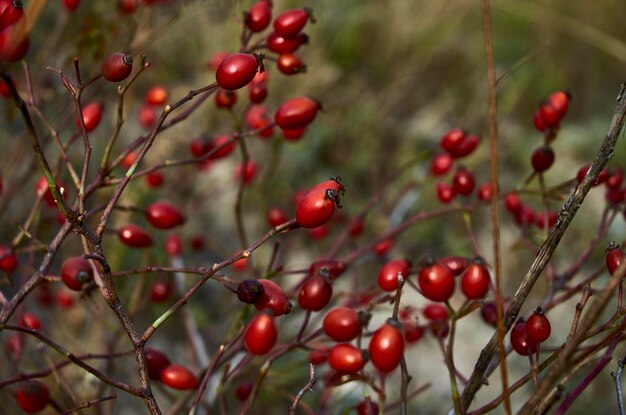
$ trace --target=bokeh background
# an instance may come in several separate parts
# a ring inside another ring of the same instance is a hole
[[[355,215],[393,172],[411,162],[368,217],[364,232],[352,245],[361,247],[413,212],[438,208],[434,179],[428,175],[428,159],[437,152],[441,135],[456,126],[483,136],[482,146],[464,162],[474,173],[479,183],[489,180],[487,72],[479,1],[359,0],[275,1],[275,12],[304,5],[313,7],[317,22],[306,27],[311,42],[297,53],[309,65],[307,73],[286,77],[269,62],[270,94],[266,104],[271,111],[287,98],[303,94],[319,98],[324,109],[299,143],[287,143],[278,134],[271,140],[249,140],[250,155],[261,165],[260,177],[246,192],[244,208],[249,236],[254,239],[266,231],[265,210],[274,205],[293,213],[293,192],[339,174],[347,188],[342,215],[325,239],[313,241],[303,232],[284,241],[280,258],[286,269],[301,269],[326,252],[350,216]],[[626,79],[626,1],[589,2],[584,0],[496,0],[491,2],[496,73],[503,78],[497,86],[501,183],[504,191],[517,188],[530,173],[530,153],[542,143],[542,135],[533,128],[532,117],[539,101],[557,89],[567,88],[574,98],[554,146],[557,161],[545,178],[549,186],[574,178],[579,167],[590,162],[608,128],[620,83]],[[58,1],[48,0],[32,29],[32,47],[26,59],[42,109],[65,138],[74,130],[72,100],[49,65],[71,74],[71,57],[78,56],[84,74],[97,74],[101,59],[118,50],[147,55],[153,66],[140,77],[129,97],[121,144],[127,144],[144,131],[136,117],[145,92],[155,84],[166,85],[174,99],[215,80],[206,63],[215,52],[238,50],[241,16],[253,1],[233,0],[168,1],[140,7],[133,15],[120,17],[112,0],[85,1],[73,15],[66,12]],[[154,191],[139,180],[131,184],[121,202],[143,206],[157,199],[170,199],[186,212],[190,220],[179,232],[186,242],[197,233],[205,237],[206,249],[184,255],[187,265],[202,266],[227,257],[240,249],[234,219],[236,155],[203,171],[194,166],[165,170],[165,185]],[[6,184],[0,199],[0,241],[10,241],[34,197],[33,159],[19,115],[6,99],[0,102],[0,172]],[[75,353],[96,352],[107,342],[124,351],[127,346],[96,292],[71,311],[43,308],[33,294],[23,307],[40,315],[49,335]],[[473,255],[462,217],[422,223],[397,237],[389,256],[404,256],[416,262],[424,255]],[[433,387],[411,402],[411,413],[442,413],[451,407],[447,372],[436,342],[428,336],[408,350],[409,369],[416,385],[431,381]],[[189,157],[189,142],[200,135],[232,132],[232,117],[208,101],[189,120],[161,135],[145,164]],[[195,318],[211,354],[239,315],[239,305],[216,284],[207,284],[189,304],[189,313]],[[253,413],[280,413],[307,378],[305,351],[277,363]],[[557,252],[554,267],[563,270],[583,249],[594,235],[604,204],[604,190],[592,191]],[[520,240],[520,232],[509,216],[502,216],[504,293],[510,297],[533,259],[533,252]],[[455,357],[460,372],[469,376],[480,350],[494,331],[473,314],[459,324]],[[610,413],[616,411],[609,366],[575,403],[570,413]],[[161,247],[165,235],[157,235],[155,249],[138,253],[121,246],[113,235],[105,246],[117,270],[149,263],[168,264]],[[104,123],[92,137],[97,156],[113,128],[116,88],[100,82],[86,93],[84,99],[107,102]],[[182,364],[190,359],[178,316],[150,341]],[[27,372],[46,365],[38,346],[31,340],[18,367],[0,360],[0,377],[7,378],[15,369]],[[363,397],[363,387],[352,384],[337,390],[330,413],[344,414]],[[554,333],[548,345],[560,346],[569,328],[574,303],[565,303],[553,311]],[[473,225],[484,257],[492,262],[488,206],[473,216]],[[351,269],[365,287],[373,284],[383,259],[368,254]],[[118,394],[117,401],[83,413],[144,413],[140,401]],[[154,279],[170,277],[147,275],[118,282],[120,290],[128,304]],[[75,368],[64,371],[79,395],[93,396],[95,380]],[[42,211],[35,235],[48,241],[55,228],[54,213]],[[145,327],[166,309],[164,305],[145,309],[134,317],[138,327]],[[498,372],[478,395],[476,407],[499,394]],[[78,238],[72,238],[62,249],[50,272],[58,272],[63,256],[80,252]],[[510,355],[511,380],[528,371],[526,359]],[[7,390],[0,390],[0,413],[18,413]],[[115,363],[117,379],[134,379],[131,359],[125,364]],[[624,221],[620,214],[606,240],[624,240]],[[523,311],[532,310],[546,293],[541,280]],[[2,67],[16,77],[20,91],[24,91],[23,67],[16,64]],[[144,219],[132,213],[116,213],[112,226]],[[624,165],[626,158],[622,138],[610,166]],[[272,250],[269,244],[254,257],[257,266],[267,263]],[[527,385],[512,397],[517,408],[533,386]],[[603,243],[588,266],[589,271],[602,263]],[[322,387],[318,387],[303,400],[314,408]],[[412,291],[404,300],[418,307],[425,302]],[[37,266],[37,253],[22,253],[24,263]],[[158,391],[159,401],[176,401],[179,395]],[[11,277],[18,282],[33,270],[25,267]],[[385,307],[369,328],[375,328],[390,312]],[[0,287],[8,296],[16,290],[3,278]],[[234,111],[240,115],[246,106],[244,93]],[[110,193],[102,192],[92,202],[104,201]],[[241,376],[253,376],[260,361]],[[618,346],[613,367],[625,351]],[[529,197],[527,203],[539,207],[540,199]],[[566,385],[576,385],[582,375],[577,375]],[[71,152],[79,161],[80,145]],[[283,277],[285,287],[295,282]],[[299,324],[301,313],[289,324]],[[399,394],[391,389],[389,401]],[[459,294],[452,304],[462,304]],[[396,373],[389,384],[400,381]],[[60,392],[59,402],[69,399]],[[538,231],[533,240],[542,241]]]

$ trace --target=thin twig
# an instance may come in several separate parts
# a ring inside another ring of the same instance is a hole
[[[311,362],[309,365],[309,381],[298,393],[292,403],[289,409],[289,415],[295,415],[297,407],[299,403],[303,397],[305,393],[312,389],[312,388],[316,382],[315,375],[315,370],[314,366]]]
[[[626,357],[618,361],[617,373],[611,372],[612,377],[613,377],[616,390],[616,394],[617,398],[619,411],[620,415],[625,415],[624,401],[623,397],[622,384],[621,386],[622,380],[622,374],[624,366],[626,363]]]

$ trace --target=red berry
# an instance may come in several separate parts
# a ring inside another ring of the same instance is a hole
[[[260,311],[261,311],[267,308],[271,310],[275,316],[279,316],[291,312],[292,306],[284,292],[275,282],[267,279],[259,279],[264,288],[264,292],[260,299],[253,304]]]
[[[145,95],[145,104],[156,106],[165,104],[169,96],[167,89],[163,86],[158,85],[151,88]]]
[[[287,53],[280,55],[277,60],[277,67],[283,74],[288,75],[292,75],[297,74],[302,72],[306,72],[306,66],[300,58],[293,54]]]
[[[59,307],[67,309],[72,308],[75,304],[75,297],[68,292],[64,290],[57,292],[56,297],[56,302],[59,306]]]
[[[260,32],[267,28],[271,21],[272,4],[271,1],[265,0],[261,0],[253,4],[247,13],[245,13],[245,24],[250,31],[255,32]]]
[[[465,138],[465,132],[458,128],[450,130],[443,135],[440,141],[440,146],[447,152],[452,156],[458,146],[462,143]]]
[[[312,14],[312,10],[307,8],[300,9],[293,9],[285,11],[276,17],[273,24],[274,30],[277,34],[286,37],[292,37],[297,36],[304,27],[308,20],[315,21]]]
[[[511,192],[506,195],[504,199],[505,201],[505,207],[507,211],[514,214],[521,210],[522,206],[522,202],[517,193]]]
[[[15,395],[18,406],[26,413],[37,413],[44,410],[50,401],[50,392],[47,386],[42,382],[35,380],[29,380],[21,383],[18,387]]]
[[[86,131],[89,132],[93,131],[98,125],[100,122],[102,115],[103,107],[101,103],[93,102],[83,107],[82,111],[82,115],[84,122]],[[76,123],[80,128],[80,121],[81,120],[77,119]]]
[[[360,334],[362,326],[360,317],[358,313],[355,309],[346,307],[335,307],[326,314],[323,320],[322,327],[327,336],[338,342],[349,341],[355,338]]]
[[[152,240],[148,233],[142,228],[136,225],[132,224],[121,226],[118,231],[118,236],[121,242],[131,247],[135,247],[140,248],[148,247],[152,245]]]
[[[595,182],[592,186],[597,186],[600,184],[604,183],[609,177],[608,170],[607,172],[606,168],[601,170]],[[578,183],[582,183],[583,180],[589,170],[591,166],[592,165],[585,165],[578,170],[577,175],[577,179]]]
[[[536,129],[540,131],[544,131],[546,129],[546,125],[541,117],[541,113],[539,109],[537,109],[534,115],[533,120],[534,125]]]
[[[431,173],[435,175],[435,176],[439,176],[443,175],[448,172],[451,168],[453,164],[453,160],[452,156],[448,153],[441,153],[434,156],[431,161],[430,169]]]
[[[282,129],[289,130],[304,128],[314,120],[320,107],[320,103],[313,99],[306,97],[298,97],[286,101],[276,110],[275,117],[276,124]]]
[[[9,4],[0,15],[0,30],[7,28],[12,25],[13,25],[26,16],[23,9],[23,2],[20,0],[15,0]]]
[[[20,326],[24,328],[27,328],[33,330],[40,330],[41,326],[41,323],[39,319],[35,314],[27,312],[24,312],[21,316],[20,322]]]
[[[242,381],[236,386],[235,391],[235,395],[237,399],[241,401],[245,401],[248,397],[252,391],[254,384],[253,382],[249,381]]]
[[[621,167],[613,168],[605,182],[606,188],[613,190],[619,190],[622,184],[624,176],[624,173]]]
[[[275,227],[280,225],[288,221],[288,219],[284,211],[279,208],[274,207],[267,210],[267,219],[270,226]]]
[[[168,357],[163,353],[155,349],[147,348],[144,349],[148,373],[150,379],[156,380],[160,380],[162,373],[166,367],[170,366],[170,361]]]
[[[18,266],[18,261],[16,256],[9,246],[0,244],[0,270],[5,272],[10,273],[16,270]]]
[[[118,0],[118,9],[122,12],[128,14],[130,14],[134,13],[138,6],[138,0]]]
[[[35,186],[36,190],[36,194],[38,197],[42,195],[44,200],[48,206],[52,207],[56,207],[56,201],[53,196],[48,184],[46,177],[42,176],[38,181]],[[67,197],[67,189],[65,185],[61,180],[56,183],[57,188],[65,200]]]
[[[248,85],[249,90],[248,91],[249,100],[253,103],[260,103],[264,101],[267,97],[268,93],[267,86],[263,84],[254,84],[252,83]]]
[[[146,105],[142,105],[139,109],[138,115],[138,119],[140,123],[143,127],[147,129],[151,129],[156,123],[157,117],[155,110],[150,106]]]
[[[324,239],[328,234],[329,232],[328,226],[329,225],[325,224],[314,228],[308,229],[308,234],[311,239],[316,241]]]
[[[274,318],[264,313],[259,313],[251,320],[246,329],[244,335],[244,344],[249,353],[256,355],[265,355],[275,344],[277,339],[278,331]]]
[[[553,211],[549,211],[547,214],[547,221],[546,218],[546,213],[542,211],[537,214],[536,219],[536,224],[540,229],[544,229],[546,226],[549,228],[553,227],[556,223],[558,217],[557,213]]]
[[[329,352],[329,359],[328,357],[329,365],[335,370],[346,373],[353,373],[357,372],[363,368],[365,361],[361,350],[351,344],[345,343],[340,343],[332,347]]]
[[[303,198],[299,203],[296,209],[296,219],[299,225],[304,228],[316,228],[328,222],[334,213],[336,205],[340,207],[340,195],[344,192],[344,188],[338,179],[331,179],[314,186]]]
[[[229,109],[233,107],[237,101],[237,94],[235,91],[220,89],[215,96],[215,103],[218,108],[224,108]]]
[[[80,291],[83,285],[93,279],[93,270],[89,261],[81,256],[75,256],[66,259],[63,263],[61,269],[61,278],[67,287],[76,291]]]
[[[453,186],[456,193],[466,196],[470,195],[474,189],[475,185],[474,175],[468,170],[462,167],[459,167],[456,172],[453,178]]]
[[[479,187],[477,191],[477,196],[479,200],[484,201],[489,201],[492,199],[493,195],[493,188],[491,184],[492,183],[484,183],[479,186]]]
[[[463,273],[463,272],[467,267],[469,263],[467,257],[455,256],[449,256],[442,258],[439,262],[443,265],[449,268],[453,275],[457,276]]]
[[[241,258],[232,263],[233,268],[236,272],[240,272],[246,269],[247,267],[248,262],[248,258]]]
[[[22,29],[22,25],[13,25],[0,31],[0,59],[9,62],[17,62],[26,56],[30,46],[30,40],[24,29]]]
[[[475,300],[483,298],[489,291],[491,281],[488,269],[482,258],[476,257],[463,273],[461,280],[461,289],[464,295],[470,300]]]
[[[153,226],[160,229],[169,229],[183,224],[186,220],[185,216],[174,206],[166,202],[154,202],[146,210],[145,216],[148,222]]]
[[[377,242],[374,246],[373,248],[373,252],[378,256],[382,256],[384,255],[392,248],[393,244],[393,240],[389,238],[388,238]]]
[[[526,321],[521,321],[516,323],[511,331],[510,338],[511,344],[514,350],[519,354],[523,356],[527,356],[535,353],[537,348],[537,343],[532,340],[528,334],[526,328]]]
[[[557,112],[559,119],[563,118],[567,112],[569,104],[569,102],[572,98],[569,92],[565,91],[558,91],[551,94],[547,99],[553,107]]]
[[[66,8],[69,11],[73,11],[79,6],[80,2],[80,0],[62,0],[63,4]]]
[[[167,236],[165,240],[164,246],[166,254],[170,257],[178,257],[182,254],[183,248],[183,242],[180,236],[176,234],[172,233]]]
[[[352,237],[356,237],[360,235],[362,233],[364,225],[364,220],[363,216],[358,216],[351,219],[350,220],[348,224],[349,232],[350,236]]]
[[[271,127],[272,122],[267,112],[267,109],[262,105],[251,105],[246,112],[244,117],[246,125],[253,130],[259,130],[259,134],[263,136],[271,136],[273,132],[272,125]]]
[[[550,337],[551,331],[551,325],[542,308],[538,307],[530,317],[526,323],[526,330],[529,337],[533,342],[538,343],[542,343]]]
[[[515,217],[516,223],[520,225],[532,225],[535,221],[535,213],[532,208],[528,206],[522,205],[522,207],[516,212]]]
[[[210,148],[212,152],[210,159],[218,159],[223,158],[227,156],[234,150],[235,146],[235,142],[231,136],[227,135],[218,135],[213,138],[210,144]]]
[[[169,365],[161,372],[161,381],[166,385],[174,389],[181,390],[192,390],[197,388],[199,384],[197,377],[188,369],[186,367],[179,365]]]
[[[385,291],[395,291],[398,287],[398,276],[401,275],[403,279],[407,278],[409,273],[410,263],[404,259],[394,259],[387,262],[380,270],[378,276],[378,283],[381,289]]]
[[[497,307],[494,301],[487,301],[482,304],[480,310],[481,316],[486,323],[494,327],[498,326],[497,325]]]
[[[606,264],[609,274],[613,275],[621,264],[624,262],[626,255],[622,249],[615,242],[611,242],[608,247],[606,253],[605,260]]]
[[[369,350],[370,358],[374,366],[382,373],[388,373],[394,370],[399,364],[404,352],[404,339],[401,330],[390,323],[386,323],[375,332],[370,341],[369,346]]]
[[[539,114],[545,126],[549,128],[554,128],[558,127],[561,118],[557,110],[549,101],[545,100],[540,104],[539,109]]]
[[[292,53],[296,51],[302,44],[308,43],[308,36],[302,32],[296,36],[290,37],[285,37],[273,32],[267,37],[267,43],[268,49],[279,54]]]
[[[555,158],[555,154],[551,147],[545,145],[536,149],[532,154],[531,161],[534,171],[539,173],[547,170],[551,167],[554,162]]]
[[[420,340],[423,336],[423,329],[419,325],[409,322],[407,323],[403,323],[404,337],[407,343],[414,343]]]
[[[261,60],[252,54],[242,53],[236,53],[226,56],[217,69],[216,74],[216,79],[219,86],[226,90],[236,90],[243,87],[252,81],[261,66]]]
[[[118,82],[122,81],[128,77],[132,70],[133,59],[132,56],[127,54],[118,52],[111,55],[102,63],[101,71],[104,78],[111,82]]]
[[[455,158],[460,158],[465,157],[472,153],[477,147],[481,139],[475,134],[471,134],[464,137],[460,144],[451,150],[450,154]]]
[[[305,310],[315,311],[319,311],[326,307],[330,301],[333,293],[332,286],[328,280],[318,275],[311,275],[305,282],[301,288],[298,297],[298,302],[301,308]]]
[[[361,402],[356,407],[358,415],[378,415],[379,413],[379,407],[377,403],[368,398],[368,399]]]
[[[10,97],[11,95],[9,87],[5,80],[2,78],[0,78],[0,95],[7,97]]]
[[[162,172],[160,171],[155,171],[151,172],[145,176],[145,180],[149,187],[154,188],[158,187],[162,185],[164,181],[164,177]]]
[[[314,365],[319,365],[326,362],[328,358],[328,348],[323,346],[314,349],[309,352],[309,362]]]
[[[422,312],[425,318],[432,321],[443,320],[448,320],[448,313],[446,307],[440,304],[434,303],[428,303],[424,308]]]
[[[170,297],[173,288],[171,283],[167,281],[157,281],[152,284],[150,292],[150,298],[151,302],[156,303],[160,303],[166,301]]]
[[[248,160],[248,162],[246,165],[245,172],[243,176],[243,182],[248,183],[252,181],[256,176],[258,172],[259,168],[258,164],[252,160]],[[236,164],[235,175],[237,180],[241,180],[242,172],[242,167],[241,163]]]
[[[419,286],[424,296],[433,301],[445,301],[451,297],[454,292],[455,286],[455,282],[454,277],[449,268],[438,263],[433,257],[428,257],[419,273],[418,280]]]
[[[455,188],[447,183],[443,182],[437,182],[437,196],[440,202],[446,204],[450,203],[454,198],[456,194]]]

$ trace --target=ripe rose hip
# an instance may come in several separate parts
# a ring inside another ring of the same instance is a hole
[[[14,253],[9,246],[0,244],[0,269],[5,272],[10,273],[16,270],[18,266],[17,258]]]
[[[514,214],[518,212],[522,207],[522,202],[517,193],[511,192],[506,195],[504,199],[505,201],[505,207],[507,211]]]
[[[404,337],[407,343],[414,343],[418,341],[422,338],[424,333],[422,327],[416,324],[409,322],[403,323]]]
[[[39,319],[35,314],[27,312],[25,312],[21,315],[20,322],[20,326],[24,328],[27,328],[33,330],[40,330],[41,326],[41,323]]]
[[[358,415],[378,415],[379,413],[379,407],[377,403],[368,398],[368,399],[360,402],[356,407]]]
[[[259,300],[254,303],[255,308],[260,311],[267,309],[269,309],[273,312],[274,316],[279,316],[291,312],[292,306],[283,290],[281,289],[279,285],[272,281],[267,279],[260,279],[259,282],[264,286],[264,291]]]
[[[344,191],[344,188],[339,179],[331,179],[314,186],[302,199],[299,203],[296,209],[296,219],[299,225],[304,228],[315,228],[323,225],[331,219],[336,207],[341,207],[340,198]]]
[[[118,233],[119,238],[121,242],[131,247],[141,248],[148,247],[152,245],[152,240],[148,233],[142,228],[136,225],[132,224],[128,224],[123,226],[119,228]]]
[[[462,274],[469,264],[468,258],[460,256],[448,256],[440,259],[440,263],[445,266],[449,268],[453,275],[457,276]]]
[[[332,286],[328,280],[318,275],[311,275],[305,282],[301,288],[298,297],[298,303],[302,309],[312,311],[319,311],[326,307],[326,306],[330,301],[333,293]]]
[[[468,300],[475,300],[483,298],[489,291],[491,281],[488,269],[483,259],[477,256],[472,262],[464,271],[461,277],[461,290]]]
[[[160,171],[155,171],[151,172],[145,176],[145,180],[149,187],[154,188],[156,188],[162,185],[164,181],[164,177],[162,172]]]
[[[278,331],[274,318],[264,313],[259,313],[249,323],[244,333],[244,344],[249,353],[256,355],[263,355],[270,351],[275,344],[277,339]]]
[[[47,386],[42,382],[35,380],[28,380],[21,383],[18,387],[15,396],[18,405],[25,413],[37,413],[43,411],[50,402],[50,392]]]
[[[597,186],[600,184],[604,183],[609,177],[608,170],[607,172],[606,168],[601,170],[595,182],[592,186]],[[577,175],[577,179],[578,183],[582,183],[583,180],[589,170],[591,166],[592,165],[585,165],[578,170]]]
[[[473,191],[475,186],[475,182],[473,174],[468,170],[461,166],[457,170],[453,178],[453,187],[456,193],[466,196],[470,195]]]
[[[436,186],[437,196],[440,202],[446,204],[450,203],[454,198],[456,194],[455,188],[447,183],[443,182],[438,182]]]
[[[279,54],[292,53],[296,51],[302,44],[308,43],[308,36],[302,32],[296,36],[290,37],[285,37],[273,32],[267,37],[267,45],[270,50]]]
[[[561,118],[557,110],[548,100],[544,100],[539,107],[539,114],[544,125],[549,128],[554,128],[558,127]]]
[[[284,211],[279,208],[274,207],[267,210],[267,219],[270,226],[275,227],[280,225],[288,221],[288,219]]]
[[[392,248],[393,244],[393,240],[389,238],[380,241],[375,244],[373,248],[373,252],[378,256],[382,256],[386,254]]]
[[[542,343],[550,337],[551,331],[551,325],[542,308],[538,307],[530,317],[526,323],[526,330],[529,337],[533,342],[538,343]]]
[[[260,0],[255,3],[245,14],[245,24],[250,31],[255,32],[260,32],[267,28],[271,21],[271,17],[272,5],[271,1],[265,0]]]
[[[20,0],[15,0],[9,4],[0,15],[0,30],[7,28],[12,25],[13,25],[26,16],[23,9],[23,2]]]
[[[572,98],[571,94],[567,91],[562,90],[552,93],[547,99],[548,101],[556,111],[560,120],[563,118],[567,112],[569,104],[569,102]]]
[[[143,127],[147,129],[151,129],[156,123],[157,117],[155,110],[150,106],[146,105],[142,105],[139,109],[138,115],[138,119],[140,123]]]
[[[237,94],[235,91],[225,90],[221,89],[216,93],[215,98],[216,107],[221,108],[229,109],[233,107],[237,101]]]
[[[324,346],[321,346],[310,351],[309,354],[309,362],[314,365],[319,365],[326,362],[328,359],[328,348]]]
[[[497,325],[497,307],[494,301],[487,301],[482,304],[480,310],[482,319],[488,324],[494,327],[498,326]]]
[[[365,359],[361,350],[351,344],[345,343],[335,344],[331,349],[330,348],[328,361],[330,366],[335,370],[346,373],[355,373],[362,369],[365,363]]]
[[[197,377],[188,369],[186,367],[179,365],[168,365],[161,373],[161,381],[166,385],[174,389],[181,390],[192,390],[197,388],[199,384]]]
[[[30,41],[21,24],[15,24],[0,30],[0,59],[9,62],[17,62],[26,56],[30,46]],[[3,14],[6,14],[8,7]]]
[[[256,176],[259,170],[259,166],[256,162],[252,160],[248,160],[246,165],[245,172],[243,172],[243,182],[246,184],[251,182]],[[235,175],[238,180],[242,180],[242,163],[237,163],[235,171]]]
[[[431,162],[430,169],[431,173],[435,175],[435,176],[439,176],[443,175],[448,172],[451,168],[453,164],[453,160],[452,156],[448,153],[443,153],[433,156]]]
[[[241,401],[245,401],[248,397],[253,389],[254,383],[250,381],[243,381],[239,383],[235,389],[235,395],[237,399]]]
[[[511,344],[513,348],[519,355],[526,356],[530,355],[535,353],[537,349],[537,343],[532,340],[528,334],[526,327],[526,322],[522,320],[515,324],[515,325],[511,331],[510,338]]]
[[[274,31],[278,34],[285,37],[292,37],[297,36],[304,27],[309,19],[314,23],[316,21],[313,17],[312,10],[308,8],[302,8],[300,9],[293,9],[285,11],[276,17],[273,24]]]
[[[493,188],[491,184],[492,183],[484,183],[479,186],[479,187],[477,191],[477,196],[479,200],[484,201],[489,201],[492,199],[493,195]]]
[[[186,220],[185,216],[174,206],[166,202],[155,202],[149,206],[146,210],[145,216],[148,222],[153,226],[160,229],[169,229],[183,224]]]
[[[545,145],[536,149],[533,153],[531,159],[531,163],[533,167],[534,171],[539,173],[547,170],[553,165],[555,158],[555,154],[551,147]]]
[[[180,236],[174,233],[167,235],[164,244],[164,248],[167,255],[172,258],[178,257],[182,254],[183,248],[183,242]]]
[[[451,153],[452,157],[457,158],[462,158],[467,156],[473,152],[477,147],[481,139],[475,134],[471,134],[466,136],[465,136],[461,143],[452,150]]]
[[[264,101],[267,97],[268,93],[267,86],[263,84],[254,84],[252,83],[248,85],[248,89],[249,87],[248,94],[249,100],[253,103],[260,103]]]
[[[544,122],[541,117],[541,113],[539,109],[537,109],[534,115],[533,120],[534,125],[537,130],[541,131],[545,131],[546,127],[546,126]]]
[[[155,349],[147,348],[144,350],[146,359],[148,374],[151,379],[156,380],[160,380],[162,373],[166,367],[170,366],[170,361],[168,357],[163,353]]]
[[[447,152],[451,155],[458,146],[462,143],[465,138],[465,133],[462,129],[454,128],[454,129],[447,131],[442,137],[440,141],[440,146]]]
[[[122,81],[128,77],[132,70],[133,59],[131,55],[123,53],[114,53],[107,58],[102,64],[101,71],[104,78],[111,82],[118,82]]]
[[[298,97],[286,101],[276,110],[275,117],[275,121],[278,126],[285,130],[290,130],[304,128],[314,120],[320,107],[320,103],[313,99],[306,97]]]
[[[36,191],[36,195],[39,197],[43,194],[43,199],[49,207],[56,207],[56,202],[52,193],[48,185],[46,177],[42,176],[37,182],[35,187]],[[58,181],[56,185],[58,190],[65,199],[67,198],[66,186],[62,181]]]
[[[280,71],[281,72],[286,75],[292,75],[304,72],[306,72],[306,66],[301,59],[297,56],[289,53],[285,53],[280,55],[277,60],[277,66]]]
[[[151,302],[156,303],[160,303],[166,301],[170,296],[173,288],[171,283],[168,281],[157,281],[152,284],[150,292],[150,298]]]
[[[138,0],[118,0],[118,9],[123,13],[130,14],[134,13],[138,6]]]
[[[318,275],[322,276],[331,280],[331,281],[336,279],[344,273],[346,269],[346,264],[341,261],[333,259],[322,259],[314,262],[310,265],[309,270],[309,275]]]
[[[369,355],[373,365],[382,373],[390,373],[398,366],[403,355],[404,349],[404,339],[401,330],[393,324],[388,322],[379,328],[374,334],[370,340],[369,347]]]
[[[256,56],[251,54],[243,53],[235,53],[226,57],[221,63],[217,69],[216,74],[216,79],[219,86],[226,90],[236,90],[243,87],[252,81],[258,71],[263,71],[262,58]]]
[[[259,280],[253,279],[246,279],[238,284],[236,292],[238,299],[244,303],[253,304],[257,302],[264,296],[265,290],[264,286]]]
[[[322,326],[326,335],[336,341],[342,342],[349,341],[355,338],[360,334],[362,326],[360,317],[358,312],[352,308],[346,307],[335,307],[328,312],[324,317]]]
[[[454,277],[449,268],[440,264],[432,257],[428,257],[424,262],[419,274],[418,279],[419,286],[424,296],[433,301],[445,301],[451,297],[454,292],[455,286],[455,282]]]
[[[396,290],[398,287],[398,276],[401,275],[403,279],[407,279],[409,272],[410,262],[404,259],[394,259],[387,262],[380,270],[378,276],[378,283],[381,289],[388,292]]]
[[[609,274],[613,275],[621,264],[624,262],[626,255],[622,249],[615,242],[611,242],[608,247],[606,252],[605,261]]]
[[[169,96],[167,89],[163,86],[158,85],[153,87],[146,93],[145,98],[145,103],[149,105],[157,106],[158,105],[162,105],[166,103]]]
[[[229,155],[235,148],[235,142],[230,135],[216,135],[211,141],[209,147],[212,152],[209,158],[213,160],[223,158]]]
[[[87,105],[82,108],[82,115],[85,126],[85,131],[90,132],[92,131],[97,127],[101,120],[103,108],[102,104],[94,102]],[[80,119],[76,119],[76,123],[79,128],[81,126]]]
[[[93,270],[89,261],[81,256],[75,256],[66,259],[63,263],[61,269],[61,278],[67,287],[76,291],[80,291],[83,285],[93,279]]]

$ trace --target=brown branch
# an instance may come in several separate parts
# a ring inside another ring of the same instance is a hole
[[[299,391],[292,403],[289,409],[289,415],[295,415],[297,407],[303,397],[305,393],[312,389],[312,388],[316,382],[315,375],[315,370],[314,365],[310,363],[309,366],[309,380],[307,384]]]

